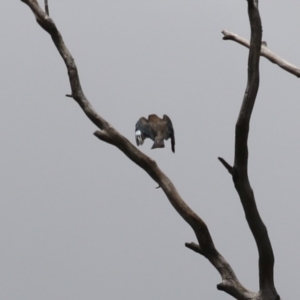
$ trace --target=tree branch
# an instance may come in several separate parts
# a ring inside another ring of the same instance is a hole
[[[48,0],[44,0],[45,6],[45,11],[48,16],[49,16],[49,11]]]
[[[185,246],[190,249],[197,253],[201,254],[202,256],[203,254],[203,252],[201,248],[198,244],[191,242],[193,243],[185,243]]]
[[[74,60],[71,54],[67,48],[63,40],[61,35],[52,19],[42,10],[36,0],[20,0],[29,6],[34,14],[37,22],[43,29],[49,33],[57,49],[64,61],[67,68],[70,82],[71,89],[72,93],[71,94],[74,99],[81,107],[84,112],[91,121],[99,128],[106,131],[111,125],[107,122],[99,115],[96,112],[85,96],[81,87],[80,81],[77,68]]]
[[[258,0],[248,0],[248,11],[251,30],[251,36],[248,63],[248,81],[243,101],[236,125],[235,150],[234,168],[238,176],[233,176],[234,183],[244,209],[247,221],[256,242],[259,254],[259,279],[260,293],[264,300],[263,294],[270,296],[264,299],[275,299],[278,295],[275,288],[273,276],[274,260],[273,251],[266,227],[263,222],[259,214],[256,204],[253,191],[248,178],[248,145],[247,147],[250,120],[259,86],[259,64],[261,47],[262,29],[261,21],[258,8]]]
[[[297,67],[291,64],[274,53],[269,50],[266,43],[262,43],[261,48],[260,55],[266,58],[271,62],[275,64],[276,64],[283,69],[299,78],[300,76],[300,69]],[[224,35],[223,40],[231,40],[236,42],[248,48],[250,47],[250,43],[248,40],[241,37],[234,33],[230,32],[226,30],[223,30],[222,33]]]

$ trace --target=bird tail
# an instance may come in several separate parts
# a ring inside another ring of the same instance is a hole
[[[165,147],[164,142],[164,140],[162,139],[156,139],[154,142],[154,143],[151,149],[159,148],[163,148]]]
[[[172,135],[171,136],[171,144],[172,152],[175,153],[175,138],[174,134]]]

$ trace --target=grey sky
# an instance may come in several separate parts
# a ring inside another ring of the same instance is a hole
[[[0,154],[0,239],[0,298],[5,300],[116,299],[229,299],[228,295],[215,289],[221,278],[214,268],[203,258],[184,247],[185,242],[196,241],[191,229],[177,214],[154,182],[115,148],[98,140],[92,134],[96,129],[73,100],[64,96],[70,91],[65,67],[49,36],[37,24],[31,11],[20,1],[0,1],[1,49]],[[183,198],[207,223],[217,247],[232,266],[243,284],[249,289],[258,290],[257,253],[253,238],[246,224],[241,206],[229,175],[217,160],[220,155],[230,162],[233,158],[234,127],[246,84],[248,49],[229,41],[222,41],[221,29],[228,29],[249,39],[249,26],[246,1],[234,0],[204,1],[180,0],[108,0],[104,1],[49,0],[50,12],[77,64],[85,93],[99,113],[134,143],[134,126],[139,117],[154,113],[161,115],[166,113],[171,117],[175,129],[176,153],[172,153],[169,141],[164,150],[150,150],[152,143],[148,140],[140,149],[153,158],[173,181]],[[299,199],[300,145],[298,130],[300,126],[299,79],[261,58],[261,84],[252,119],[249,143],[250,155],[249,174],[261,215],[267,226],[275,254],[275,281],[279,293],[284,299],[293,298],[298,292],[300,259],[298,254],[300,247]],[[259,3],[265,37],[270,49],[299,67],[299,1],[269,1]]]

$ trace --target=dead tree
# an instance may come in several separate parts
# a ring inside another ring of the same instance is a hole
[[[217,288],[240,300],[252,299],[257,300],[280,300],[274,284],[274,256],[267,230],[259,214],[248,176],[248,144],[249,124],[259,86],[259,67],[260,55],[264,55],[272,61],[278,63],[278,57],[271,56],[262,45],[262,28],[258,5],[258,0],[247,0],[249,18],[251,30],[251,37],[249,45],[248,74],[247,85],[235,129],[235,153],[233,167],[222,158],[218,158],[231,175],[242,204],[248,224],[256,242],[259,255],[259,292],[254,292],[249,290],[241,284],[230,265],[222,255],[217,250],[206,224],[183,200],[173,184],[158,166],[155,161],[141,152],[123,136],[110,124],[96,112],[86,97],[81,87],[79,76],[75,62],[54,22],[49,16],[48,7],[46,12],[43,11],[36,0],[21,0],[31,9],[38,23],[51,37],[67,68],[71,87],[71,94],[66,96],[72,97],[79,105],[88,118],[99,128],[94,135],[103,141],[115,146],[125,154],[132,161],[147,172],[150,177],[157,183],[180,216],[190,225],[196,236],[198,243],[186,243],[186,247],[207,258],[220,274],[222,282],[218,284]],[[233,35],[224,31],[225,39],[233,39],[247,46],[246,42],[238,39]],[[287,70],[299,77],[299,69],[295,68],[292,72],[289,65]]]

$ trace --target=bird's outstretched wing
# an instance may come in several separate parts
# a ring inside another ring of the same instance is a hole
[[[171,147],[173,152],[175,153],[175,135],[173,125],[171,120],[167,115],[163,115],[163,119],[166,123],[167,129],[167,139],[170,138],[171,138]]]
[[[138,146],[143,144],[144,140],[147,138],[154,140],[154,136],[153,131],[148,121],[148,120],[143,117],[141,117],[136,124],[135,129],[135,134],[136,142]]]

